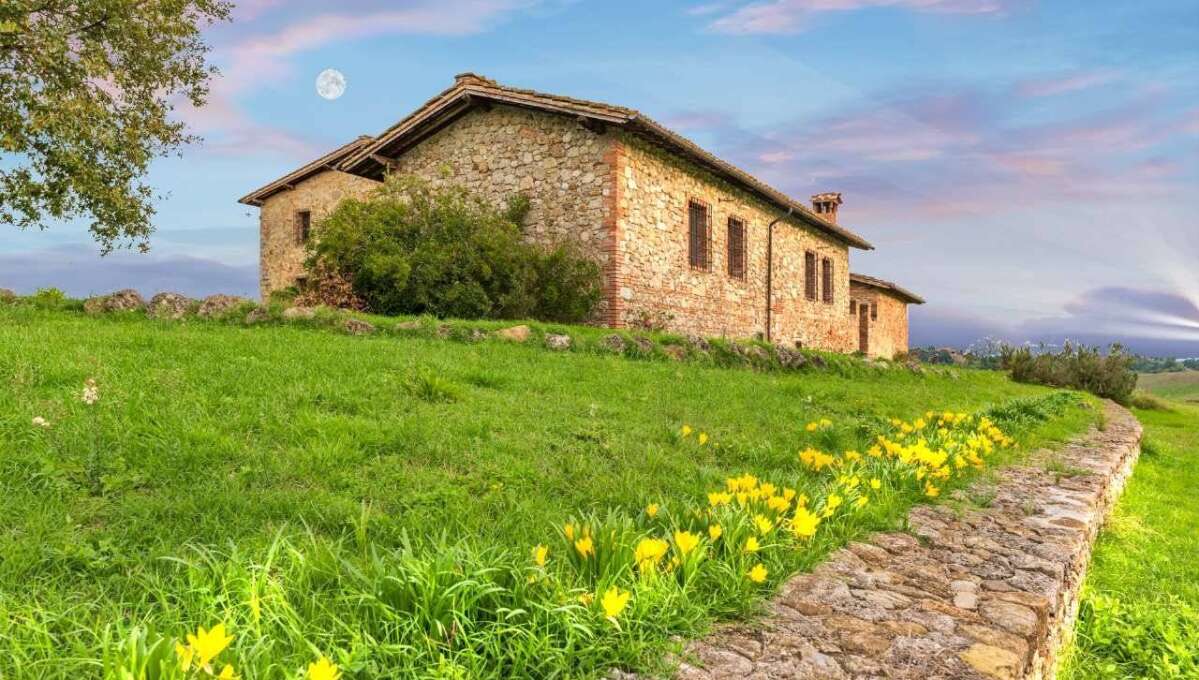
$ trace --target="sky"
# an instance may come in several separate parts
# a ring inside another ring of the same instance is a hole
[[[79,296],[122,288],[257,295],[257,210],[236,203],[237,198],[358,135],[378,133],[451,84],[454,74],[470,70],[507,84],[633,107],[799,199],[824,190],[844,193],[839,221],[874,243],[876,251],[850,253],[853,270],[898,282],[929,300],[912,311],[912,345],[964,346],[986,335],[1018,342],[1121,342],[1143,353],[1199,357],[1199,2],[1162,1],[912,0],[391,0],[241,0],[231,22],[205,30],[219,71],[207,107],[175,111],[203,141],[153,165],[149,179],[161,193],[151,253],[120,252],[101,259],[82,222],[23,232],[0,226],[0,285],[26,292],[53,284]],[[346,74],[346,94],[332,102],[317,96],[314,79],[327,67]]]

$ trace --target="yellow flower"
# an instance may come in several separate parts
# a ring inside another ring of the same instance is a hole
[[[601,599],[601,605],[606,616],[613,619],[620,615],[626,607],[631,596],[630,591],[620,591],[617,587],[613,586],[606,591]]]
[[[714,542],[722,536],[723,530],[720,524],[712,524],[708,529],[710,540]]]
[[[238,680],[238,676],[235,675],[234,669],[230,664],[226,664],[219,675],[217,676],[218,680]]]
[[[766,580],[768,573],[767,569],[761,564],[757,564],[748,572],[747,576],[751,582],[761,584]]]
[[[584,592],[578,596],[578,601],[585,606],[590,606],[594,600],[594,595],[588,592]]]
[[[645,513],[651,518],[655,517],[658,513],[660,509],[658,503],[650,503],[646,508]]]
[[[185,646],[177,641],[174,648],[179,661],[181,670],[185,673],[191,668],[192,663],[195,653],[190,646]]]
[[[743,548],[744,552],[749,553],[755,553],[760,550],[760,545],[756,537],[750,536],[746,541]]]
[[[700,541],[699,536],[687,531],[674,531],[674,535],[675,544],[681,555],[686,556],[696,548]]]
[[[709,438],[707,434],[702,431],[698,436],[697,440],[700,445],[706,444]]]
[[[548,554],[548,547],[544,545],[536,545],[533,550],[533,560],[537,566],[545,566]]]
[[[773,522],[768,518],[760,514],[755,516],[754,521],[755,526],[759,532],[764,535],[770,532],[774,527]]]
[[[790,507],[790,500],[783,496],[771,496],[767,502],[767,506],[771,509],[777,512],[786,512]]]
[[[803,538],[810,537],[814,535],[821,520],[817,515],[811,512],[804,507],[798,507],[791,521],[791,531],[797,536]]]
[[[339,680],[341,674],[336,664],[332,663],[326,656],[322,655],[317,661],[309,664],[307,670],[307,676],[308,680]]]
[[[196,658],[196,665],[200,667],[209,667],[212,660],[228,647],[233,638],[232,636],[227,636],[225,627],[223,623],[218,623],[210,630],[199,627],[196,634],[187,634],[187,641]]]
[[[795,498],[796,494],[796,490],[791,488],[784,488],[782,496],[785,500],[789,501]]]
[[[818,424],[822,427],[831,427],[833,424],[831,420],[827,418],[821,418]]]
[[[691,426],[684,424],[681,429],[681,435],[685,438],[689,436],[693,431]]]
[[[813,432],[817,430],[820,425],[816,422],[811,422],[806,425],[805,430],[808,432]]]
[[[856,451],[850,450],[845,452],[845,457],[847,461],[855,462],[861,460],[861,454]]]
[[[870,485],[873,490],[879,490],[882,485],[881,480],[877,478],[873,478],[870,482]]]
[[[644,538],[636,545],[634,557],[637,564],[638,568],[644,571],[654,568],[669,549],[669,544],[664,540],[652,538]]]
[[[585,559],[595,554],[593,539],[589,536],[584,536],[575,541],[574,546],[581,557]]]
[[[834,511],[843,504],[843,499],[840,495],[834,494],[830,494],[826,500],[825,506],[827,511]]]
[[[939,496],[939,489],[930,482],[926,481],[924,491],[926,496],[933,498]]]
[[[855,502],[856,507],[861,508],[865,507],[868,503],[868,496],[860,496]]]
[[[724,492],[709,492],[708,497],[709,503],[711,507],[717,507],[729,504],[733,498],[732,494]]]
[[[572,523],[568,523],[564,525],[564,534],[568,540],[573,540],[576,532],[576,527]]]

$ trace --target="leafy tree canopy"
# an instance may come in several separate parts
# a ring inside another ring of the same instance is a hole
[[[91,218],[90,230],[105,252],[118,245],[136,244],[145,250],[152,230],[153,190],[142,180],[150,162],[193,140],[182,124],[169,118],[174,103],[184,101],[200,107],[207,97],[209,80],[214,71],[206,62],[207,47],[200,33],[203,27],[228,18],[232,3],[221,0],[0,0],[0,222],[23,228],[44,227],[48,219]]]

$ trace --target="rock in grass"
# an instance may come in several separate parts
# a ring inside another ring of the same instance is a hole
[[[639,352],[646,355],[652,354],[654,349],[654,342],[649,338],[642,336],[638,336],[633,339],[633,342],[636,346]]]
[[[0,288],[0,304],[10,304],[16,301],[17,297],[16,293],[10,289]]]
[[[172,320],[178,320],[182,318],[189,312],[194,301],[190,298],[174,292],[161,292],[152,297],[147,310],[148,315],[153,318]]]
[[[261,306],[256,306],[255,308],[249,311],[244,319],[244,325],[253,325],[264,322],[270,319],[270,315],[266,308]]]
[[[201,318],[218,318],[226,315],[236,308],[250,301],[241,297],[223,294],[215,294],[204,299],[197,313]]]
[[[503,329],[494,332],[496,336],[503,339],[522,343],[528,340],[531,333],[530,327],[526,325],[520,325]]]
[[[678,361],[686,361],[688,354],[687,349],[678,345],[665,345],[662,349],[664,354],[673,360]]]
[[[146,305],[144,300],[136,290],[130,289],[123,289],[109,295],[90,298],[84,303],[84,311],[89,314],[97,314],[109,312],[138,311],[145,309]]]
[[[546,345],[549,349],[557,351],[563,351],[568,350],[571,346],[571,339],[569,335],[559,334],[547,334],[545,338]]]
[[[688,344],[696,351],[708,352],[711,349],[710,344],[705,338],[697,335],[688,335],[687,340]]]
[[[353,318],[349,318],[345,320],[343,325],[346,332],[352,335],[365,335],[374,333],[376,329],[374,325],[364,320]]]
[[[282,313],[283,318],[290,321],[302,319],[311,319],[315,317],[316,309],[309,307],[287,307]]]
[[[626,347],[626,343],[623,337],[618,334],[611,334],[601,339],[599,343],[600,347],[618,354],[623,353]]]

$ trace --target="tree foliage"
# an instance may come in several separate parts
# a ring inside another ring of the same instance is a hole
[[[1136,386],[1138,376],[1132,369],[1133,356],[1125,352],[1121,345],[1113,344],[1105,355],[1097,348],[1075,345],[1067,342],[1060,352],[1034,352],[1028,347],[1004,347],[1002,355],[1002,367],[1010,372],[1012,379],[1018,382],[1033,383],[1084,390],[1101,397],[1109,398],[1122,404],[1127,404]]]
[[[224,0],[2,0],[0,12],[0,222],[23,228],[44,227],[48,219],[91,218],[90,231],[105,250],[132,242],[145,249],[152,231],[153,191],[142,179],[150,162],[191,141],[182,123],[169,118],[174,104],[184,101],[203,106],[213,70],[206,62],[207,47],[201,35],[202,27],[228,18],[232,3]]]
[[[598,266],[565,244],[549,249],[525,242],[518,222],[528,211],[527,201],[515,196],[502,211],[457,186],[439,188],[415,177],[391,177],[367,200],[345,200],[318,226],[307,265],[312,273],[328,268],[352,282],[354,291],[372,311],[385,314],[431,314],[441,317],[472,318],[531,318],[567,322],[583,320],[590,314],[600,298],[600,274]]]

